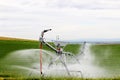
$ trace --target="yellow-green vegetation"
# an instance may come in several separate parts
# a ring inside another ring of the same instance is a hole
[[[27,40],[23,39],[25,40],[13,38],[12,39],[10,38],[3,38],[1,39],[0,37],[0,59],[1,59],[10,52],[18,50],[27,49],[39,49],[39,42],[34,40],[35,41],[31,40]],[[81,47],[77,44],[69,44],[65,47],[65,51],[71,52],[75,54],[77,54],[79,51],[79,47]],[[47,50],[52,51],[52,50],[43,44],[43,49]],[[52,42],[48,42],[53,46],[55,46]]]
[[[0,40],[0,59],[4,58],[8,53],[9,55],[9,52],[16,51],[16,50],[29,49],[34,49],[39,48],[39,45],[37,41],[32,41],[18,40]]]
[[[19,40],[19,41],[21,40],[24,41],[22,40],[27,41],[37,41],[35,40],[25,39],[17,38],[5,37],[1,37],[0,35],[0,40]]]
[[[119,76],[118,78],[85,78],[73,77],[44,77],[40,79],[43,80],[120,80]],[[39,80],[39,79],[38,78],[38,80]]]
[[[119,67],[120,69],[120,44],[102,44],[104,45],[100,44],[102,45],[94,45],[91,47],[91,51],[95,57],[95,61],[94,61],[96,65],[98,65],[107,69],[110,69],[116,71],[114,70],[119,70],[120,71]]]
[[[17,61],[14,61],[14,64],[12,61],[14,60],[5,62],[6,60],[4,61],[3,59],[10,53],[14,51],[28,49],[39,49],[39,46],[40,42],[38,41],[32,40],[28,40],[22,39],[12,38],[0,37],[0,79],[4,78],[8,78],[6,79],[13,77],[14,77],[14,73],[16,75],[18,73],[19,69],[14,69],[14,70],[13,72],[11,68],[10,70],[10,67],[7,63],[15,65],[22,65],[22,64],[27,66],[25,62],[24,60],[24,63],[17,63]],[[78,51],[73,50],[75,49],[78,50],[79,46],[76,44],[77,45],[73,44],[70,45],[68,44],[65,49],[67,51],[74,53],[78,53]],[[53,51],[45,45],[43,43],[43,48],[44,50]],[[53,46],[55,46],[52,42],[48,42]],[[24,76],[21,76],[18,80],[21,78],[24,79]],[[19,70],[24,73],[26,72]],[[21,74],[17,75],[20,76],[20,75]],[[74,49],[72,49],[73,47]],[[68,47],[70,48],[67,48]]]
[[[26,49],[39,49],[39,41],[31,40],[20,39],[14,38],[7,38],[3,37],[1,38],[0,39],[0,80],[5,79],[9,80],[10,79],[21,80],[19,79],[26,80],[120,80],[120,78],[119,77],[115,78],[86,78],[70,77],[47,77],[35,78],[31,78],[18,75],[17,79],[16,76],[14,78],[14,74],[16,74],[20,71],[24,73],[26,73],[23,69],[23,71],[16,69],[14,69],[14,72],[9,72],[11,71],[13,71],[9,69],[10,66],[6,64],[7,62],[3,62],[4,63],[7,65],[3,66],[5,64],[2,64],[2,58],[3,60],[4,58],[5,57],[10,53],[14,51]],[[120,68],[119,70],[120,64],[120,44],[101,44],[97,45],[92,45],[90,51],[91,49],[91,53],[95,56],[94,64],[102,67],[106,69],[107,70],[111,70],[120,72]],[[80,47],[81,47],[80,44],[70,44],[66,45],[66,46],[64,50],[68,52],[74,53],[75,54],[79,53]],[[52,51],[51,49],[44,45],[43,44],[43,49],[50,51]],[[21,63],[10,63],[11,64],[16,65]],[[48,42],[53,46],[55,46],[52,42]],[[26,65],[26,63],[24,62],[25,64],[23,65]],[[9,62],[8,60],[8,64]],[[19,71],[16,71],[17,70]]]
[[[78,54],[80,50],[80,44],[70,44],[66,45],[66,46],[64,50],[75,54]]]
[[[33,78],[28,78],[20,77],[16,78],[10,77],[0,77],[0,80],[120,80],[120,78],[119,77],[115,78],[86,78],[72,77],[47,77]]]

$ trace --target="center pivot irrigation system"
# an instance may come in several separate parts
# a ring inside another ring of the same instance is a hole
[[[42,52],[43,44],[44,44],[53,50],[57,55],[57,57],[51,61],[49,65],[48,64],[48,69],[56,60],[60,60],[61,64],[62,63],[66,70],[68,75],[70,76],[71,75],[69,70],[66,64],[66,63],[63,58],[65,58],[63,57],[68,55],[71,56],[79,63],[80,63],[76,56],[73,54],[69,52],[65,52],[61,46],[60,43],[57,43],[57,47],[56,45],[57,48],[54,47],[48,43],[44,40],[44,33],[45,33],[52,30],[53,29],[46,29],[48,30],[43,30],[39,39],[40,43],[40,74],[43,75],[42,68]],[[76,71],[79,72],[80,72],[81,76],[82,75],[81,71]],[[82,48],[84,48],[85,44],[84,44]],[[83,53],[83,49],[81,53],[82,55]]]

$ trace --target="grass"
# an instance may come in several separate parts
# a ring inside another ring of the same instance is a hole
[[[119,76],[118,78],[85,78],[73,77],[44,77],[40,79],[43,80],[120,80]],[[38,80],[39,80],[39,79],[38,78]]]
[[[75,54],[78,54],[80,49],[80,44],[70,44],[66,45],[66,46],[64,50],[67,52],[67,51]]]
[[[13,51],[25,49],[39,49],[39,42],[37,41],[24,40],[20,40],[14,39],[15,40],[10,40],[6,39],[8,40],[0,40],[0,59],[4,58],[4,56],[5,56],[9,53]],[[67,51],[71,52],[75,54],[77,54],[79,49],[79,45],[72,44],[68,44],[65,49],[65,51]],[[48,46],[43,45],[43,49],[50,51],[51,51],[53,50],[47,47]],[[53,43],[49,42],[52,46],[55,46]]]
[[[28,40],[22,39],[12,38],[0,37],[0,79],[5,78],[10,78],[15,76],[13,75],[18,73],[14,73],[17,71],[12,71],[11,73],[11,69],[8,69],[9,65],[6,64],[8,63],[16,65],[21,63],[15,63],[17,64],[14,63],[9,62],[11,61],[3,62],[2,61],[4,58],[5,57],[10,53],[14,51],[26,49],[39,49],[39,42],[34,40]],[[76,54],[79,52],[74,50],[74,49],[78,50],[79,46],[74,44],[68,44],[65,49],[65,50]],[[53,51],[45,45],[43,45],[43,48],[44,50]],[[51,44],[52,46],[56,46],[51,42],[48,43]],[[25,78],[23,76],[19,78]],[[14,70],[16,70],[15,68]],[[20,76],[19,74],[18,76]],[[48,79],[47,77],[46,79]]]
[[[95,59],[95,64],[103,67],[107,69],[118,70],[119,70],[120,64],[120,44],[105,44],[103,45],[93,45],[91,48],[91,50],[93,54],[94,55],[96,60]]]
[[[27,78],[21,77],[17,78],[11,77],[0,77],[0,80],[120,80],[120,77],[114,78],[86,78],[72,77],[47,77],[33,78]]]
[[[120,44],[114,44],[108,45],[110,44],[106,44],[102,45],[92,45],[91,47],[91,51],[92,53],[95,57],[94,64],[95,64],[102,67],[107,69],[110,70],[108,69],[115,71],[115,70],[119,70],[120,62]],[[7,55],[8,54],[13,51],[27,49],[39,49],[39,43],[38,41],[18,39],[14,38],[15,39],[7,38],[8,39],[4,38],[0,38],[0,61]],[[114,78],[94,78],[96,79],[90,78],[85,78],[69,77],[44,77],[40,78],[42,80],[119,80],[120,78],[120,77]],[[8,72],[7,68],[4,68],[3,73],[2,70],[1,65],[4,65],[0,62],[0,76],[0,80],[2,80],[2,78],[5,78],[9,80],[10,77],[10,79],[14,79],[14,78],[14,74],[18,74],[13,72]],[[75,54],[79,53],[80,45],[78,44],[68,44],[65,48],[64,50]],[[38,80],[40,79],[38,78],[24,78],[23,76],[17,75],[20,77],[15,78],[15,80],[21,80],[19,79],[26,80]],[[48,46],[43,45],[43,49],[51,51],[53,51],[47,47]],[[53,43],[49,42],[51,45],[56,46]],[[7,67],[9,67],[8,64]]]
[[[25,49],[38,49],[39,47],[38,42],[36,41],[26,41],[22,40],[24,41],[19,40],[21,41],[17,40],[0,40],[0,59],[4,58],[6,55],[13,51]]]

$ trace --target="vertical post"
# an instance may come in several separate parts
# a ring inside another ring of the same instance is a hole
[[[42,45],[44,41],[43,37],[45,32],[50,31],[52,30],[50,29],[49,29],[42,31],[40,39],[39,37],[40,43],[40,74],[42,75],[43,74],[42,71]]]
[[[40,73],[42,76],[42,41],[40,44]]]

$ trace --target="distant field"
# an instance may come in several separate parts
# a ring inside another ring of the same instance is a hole
[[[80,50],[80,44],[70,44],[66,45],[66,46],[64,50],[75,54],[78,54]]]
[[[1,37],[0,38],[0,58],[2,58],[10,52],[18,50],[27,49],[39,49],[39,42],[34,40],[21,39],[15,38]],[[79,45],[75,44],[69,44],[71,45],[67,45],[67,48],[66,46],[65,51],[68,51],[73,53],[76,54],[79,52]],[[47,50],[52,51],[51,49],[44,45],[43,44],[43,49]],[[53,46],[55,46],[52,42],[48,42]]]
[[[120,69],[120,44],[100,44],[98,45],[92,45],[91,50],[92,53],[95,57],[95,61],[94,61],[96,65],[98,65],[105,68],[109,70],[118,71],[119,73]]]
[[[94,64],[98,66],[100,66],[108,70],[111,70],[120,72],[120,44],[101,44],[97,45],[92,45],[90,48],[91,52],[95,57]],[[3,58],[4,60],[4,56],[5,57],[10,53],[14,51],[28,49],[39,49],[39,42],[34,40],[32,40],[20,39],[16,38],[0,37],[0,60],[1,62]],[[55,77],[45,77],[40,79],[47,80],[70,80],[68,79],[77,80],[110,80],[108,79],[112,80],[116,79],[119,80],[119,77],[115,78],[97,78],[99,79],[85,78],[87,79],[73,77],[69,78],[71,77],[64,78],[64,77],[53,78]],[[79,53],[80,47],[81,47],[80,44],[68,44],[67,46],[66,44],[65,51],[67,51],[75,54]],[[8,65],[7,68],[2,67],[5,70],[3,70],[1,69],[1,65],[2,66],[4,65],[0,62],[0,78],[1,80],[4,77],[9,77],[15,73],[12,74],[6,70],[10,67]],[[43,45],[43,48],[44,50],[53,51],[47,47],[48,46]],[[52,46],[56,46],[52,43],[54,42],[49,42]],[[5,64],[7,63],[5,62],[4,62]],[[9,64],[9,61],[8,62]],[[14,64],[15,66],[15,63]],[[22,79],[22,76],[21,77]]]
[[[17,38],[5,37],[0,37],[0,40],[20,40],[24,41],[22,40],[31,41],[35,41],[37,40],[33,40],[25,39]]]
[[[14,51],[28,49],[39,49],[39,42],[34,40],[21,39],[15,38],[1,37],[0,38],[0,77],[11,77],[9,76],[15,74],[11,72],[8,71],[10,70],[6,70],[10,68],[8,68],[9,66],[5,63],[8,63],[13,64],[9,62],[11,61],[3,62],[1,62],[8,54]],[[75,54],[77,54],[79,51],[80,45],[76,44],[69,44],[65,47],[65,51],[71,52]],[[43,46],[44,51],[45,50],[52,51],[51,49],[44,45]],[[48,42],[53,46],[55,46],[52,42]],[[6,69],[5,67],[4,69],[4,65],[7,65]],[[15,64],[14,62],[14,65],[17,65],[17,63]]]

